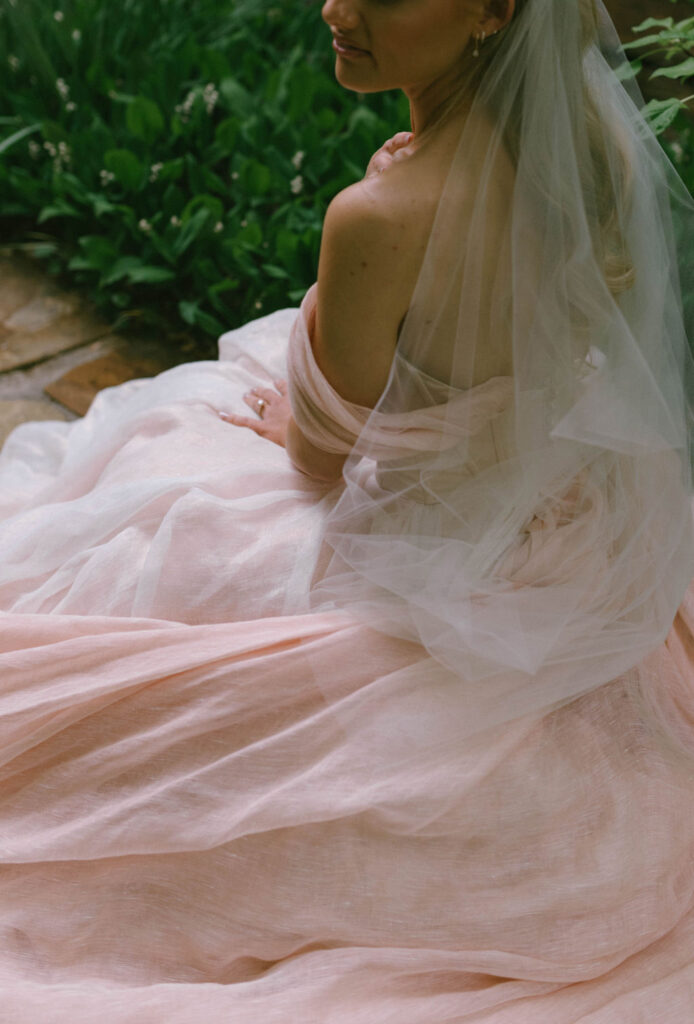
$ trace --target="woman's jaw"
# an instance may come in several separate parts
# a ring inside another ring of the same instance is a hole
[[[326,0],[321,15],[331,31],[336,58],[335,71],[337,81],[345,88],[360,93],[372,93],[396,89],[402,90],[410,101],[413,130],[420,133],[456,92],[465,66],[472,60],[473,38],[483,31],[479,23],[484,4],[471,0],[467,5],[458,0],[401,0],[382,6],[367,0]],[[488,34],[498,28],[487,24]]]

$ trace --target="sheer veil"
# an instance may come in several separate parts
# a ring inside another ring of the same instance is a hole
[[[424,645],[428,673],[410,686],[421,695],[423,677],[429,681],[421,708],[439,686],[456,695],[460,713],[452,728],[460,736],[560,706],[630,670],[665,640],[694,571],[694,540],[691,509],[692,363],[682,296],[693,287],[694,203],[643,117],[639,87],[616,72],[627,60],[601,0],[518,0],[512,20],[470,60],[469,105],[386,387],[353,448],[345,468],[346,488],[325,526],[323,557],[315,571],[310,602],[315,609],[345,609],[385,633]],[[489,367],[502,364],[507,353],[509,371],[489,376]]]

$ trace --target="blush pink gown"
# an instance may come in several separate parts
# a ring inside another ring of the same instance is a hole
[[[217,409],[241,410],[244,390],[289,375],[314,426],[343,436],[358,428],[360,409],[340,400],[313,362],[307,321],[315,293],[310,290],[299,313],[284,310],[221,337],[219,362],[191,364],[102,392],[81,422],[24,424],[9,437],[0,461],[0,1020],[9,1024],[517,1024],[684,1024],[694,1019],[694,782],[690,770],[643,726],[634,684],[645,679],[679,743],[694,748],[694,589],[690,587],[665,643],[631,672],[543,718],[526,717],[458,743],[453,695],[434,685],[423,649],[353,622],[345,612],[310,612],[306,596],[324,519],[342,487],[317,484],[291,467],[283,449],[219,419]],[[482,437],[503,400],[504,378],[470,391]],[[525,582],[543,558],[540,542],[521,568]]]

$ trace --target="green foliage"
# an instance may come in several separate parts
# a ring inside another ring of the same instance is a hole
[[[322,221],[328,202],[337,192],[362,176],[370,155],[395,131],[409,127],[407,103],[395,93],[363,97],[345,91],[334,81],[331,41],[315,0],[120,0],[0,0],[0,213],[3,242],[22,243],[55,274],[68,274],[120,330],[132,319],[164,328],[188,326],[201,338],[211,338],[254,317],[299,301],[315,277]],[[647,111],[673,162],[694,192],[694,131],[685,100],[653,101]],[[646,34],[633,44],[679,62],[654,74],[679,80],[692,73],[694,18],[675,24],[673,19],[649,19],[635,30]],[[631,74],[639,70],[644,58],[637,58]]]
[[[409,126],[407,103],[393,93],[361,99],[335,83],[329,32],[320,17],[320,4],[303,0],[184,0],[54,0],[0,0],[0,213],[3,242],[23,243],[56,274],[66,273],[121,330],[131,319],[162,327],[192,327],[199,337],[213,337],[256,316],[298,302],[315,278],[322,220],[331,196],[362,176],[370,155],[395,131]]]
[[[623,45],[627,53],[635,50],[644,51],[631,62],[631,74],[641,73],[646,61],[653,58],[666,63],[651,72],[649,79],[663,78],[679,82],[689,82],[694,76],[694,16],[675,22],[674,18],[648,18],[632,28],[638,38]],[[645,114],[654,132],[661,137],[662,144],[692,194],[694,194],[694,91],[692,95],[650,101],[645,108]]]

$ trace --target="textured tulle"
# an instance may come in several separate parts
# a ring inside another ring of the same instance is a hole
[[[614,73],[625,57],[603,4],[589,0],[519,0],[509,25],[481,49],[479,78],[462,126],[385,390],[357,434],[345,469],[346,489],[325,523],[325,539],[332,556],[316,571],[312,608],[349,608],[366,623],[423,644],[438,664],[457,677],[468,701],[463,728],[468,734],[523,713],[550,709],[627,671],[663,642],[694,571],[694,536],[690,517],[693,365],[686,332],[682,290],[694,291],[694,203],[645,121],[638,87]],[[506,400],[479,421],[482,385],[501,398],[501,382],[488,367],[509,365]],[[412,417],[431,430],[409,432]]]
[[[315,1024],[637,1024],[644,1020],[683,1024],[694,994],[694,818],[691,813],[692,778],[670,744],[694,750],[694,586],[689,590],[665,642],[625,673],[548,714],[527,714],[464,737],[471,693],[418,643],[372,628],[344,610],[310,610],[310,575],[324,557],[322,527],[345,487],[318,485],[291,467],[282,448],[220,421],[215,410],[239,408],[243,391],[287,373],[297,416],[314,437],[345,437],[364,414],[338,397],[316,370],[308,326],[313,289],[300,312],[282,311],[221,338],[221,361],[186,366],[102,392],[82,422],[26,424],[11,434],[0,459],[2,501],[0,591],[0,1016],[15,1024],[192,1024]],[[573,541],[548,514],[505,568],[520,583]],[[493,429],[509,398],[503,379],[468,392],[482,458],[503,442]],[[667,728],[658,734],[643,712],[647,692]],[[432,426],[415,418],[410,427],[419,438]],[[394,434],[382,420],[382,443],[393,444]]]

